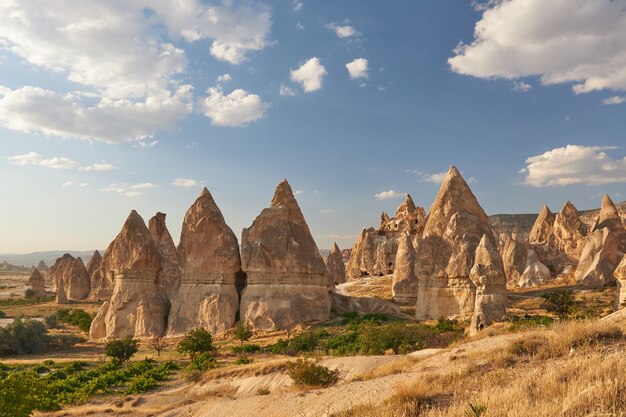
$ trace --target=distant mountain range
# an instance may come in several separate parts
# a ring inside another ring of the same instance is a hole
[[[48,267],[53,265],[57,258],[61,257],[63,254],[68,253],[75,257],[81,257],[86,264],[89,259],[95,250],[84,251],[70,250],[55,250],[53,251],[47,251],[35,252],[24,254],[20,254],[0,253],[0,263],[5,261],[10,264],[20,266],[30,267],[33,266],[37,266],[40,260],[43,260]],[[100,253],[105,253],[101,249]]]

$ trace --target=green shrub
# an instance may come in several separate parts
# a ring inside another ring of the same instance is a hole
[[[49,314],[44,317],[43,322],[47,329],[51,329],[58,328],[58,322],[56,314]]]
[[[49,347],[59,349],[65,349],[73,346],[79,343],[82,343],[86,341],[86,339],[82,337],[72,334],[57,334],[49,336]]]
[[[93,316],[81,309],[72,309],[62,308],[57,310],[55,314],[58,321],[74,325],[79,327],[84,332],[88,333],[94,316]]]
[[[191,361],[190,367],[201,371],[205,371],[212,368],[216,367],[216,360],[211,352],[202,352],[194,357]]]
[[[459,324],[457,320],[453,319],[448,319],[440,318],[434,328],[435,333],[454,332],[459,330]]]
[[[235,361],[235,365],[240,365],[249,364],[253,362],[253,359],[246,356],[241,356]]]
[[[241,354],[242,353],[255,353],[261,351],[261,347],[259,345],[255,344],[243,344],[239,346],[234,346],[232,349],[233,353]]]
[[[20,317],[16,319],[4,328],[0,328],[0,355],[15,354],[28,354],[45,352],[48,347],[49,338],[47,334],[47,330],[44,324],[38,321],[30,319],[25,319]]]
[[[548,292],[542,295],[542,298],[546,301],[547,305],[547,309],[554,312],[561,320],[565,320],[573,313],[575,305],[571,289],[566,291],[562,291]]]
[[[4,311],[0,310],[0,319],[4,318],[6,317],[6,313]]]
[[[532,315],[526,314],[522,316],[515,315],[511,315],[507,316],[508,321],[512,322],[510,329],[514,331],[518,330],[522,328],[531,327],[545,327],[549,326],[554,323],[555,319],[549,316],[543,315]]]
[[[249,339],[252,335],[252,330],[244,323],[240,321],[237,325],[235,329],[235,336],[241,343],[242,344]]]
[[[34,372],[15,372],[10,374],[5,378],[0,380],[0,417],[29,417],[34,410],[51,410],[58,409],[58,405],[51,394],[49,386]]]
[[[55,365],[54,361],[49,359],[42,361],[43,366],[44,365],[50,367]]]
[[[47,373],[50,372],[50,369],[44,365],[43,364],[40,364],[33,366],[32,370],[36,373],[39,374]]]
[[[295,385],[304,386],[312,386],[327,387],[335,384],[339,379],[339,370],[332,370],[326,367],[304,359],[299,359],[294,362],[287,362],[287,373],[292,379]]]
[[[196,355],[206,352],[210,352],[214,350],[212,342],[212,336],[206,329],[198,328],[199,329],[194,329],[188,332],[179,343],[177,347],[178,354],[188,354],[192,362]]]
[[[31,299],[35,297],[35,292],[34,290],[29,288],[30,289],[26,289],[24,293],[24,297],[27,299]]]
[[[125,337],[127,338],[115,340],[106,343],[104,350],[105,354],[110,357],[115,361],[122,363],[128,361],[138,350],[138,341],[134,339],[130,336]]]
[[[48,296],[46,297],[36,297],[28,299],[26,298],[12,298],[0,299],[0,306],[17,306],[32,305],[46,303],[54,301],[55,297],[53,296]]]

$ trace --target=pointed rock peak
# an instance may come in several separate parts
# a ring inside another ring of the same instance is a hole
[[[35,268],[31,273],[29,279],[29,283],[30,281],[39,280],[43,280],[43,277],[39,271],[39,270]]]
[[[166,214],[161,212],[157,212],[149,221],[148,227],[151,235],[156,240],[161,240],[163,237],[170,238],[169,232],[166,226]]]
[[[451,165],[448,172],[448,176],[457,176],[461,177],[461,175],[456,166],[455,165]]]
[[[283,205],[288,206],[292,206],[295,202],[297,206],[297,204],[291,187],[286,179],[283,179],[278,185],[275,191],[271,204],[272,207]]]
[[[396,217],[397,217],[402,214],[409,214],[414,212],[416,208],[415,204],[410,195],[411,194],[406,194],[405,200],[398,207],[396,211]]]
[[[475,258],[475,264],[488,265],[501,265],[501,262],[499,254],[495,248],[491,239],[484,233],[479,244],[476,249]]]
[[[143,231],[148,232],[147,227],[142,217],[134,210],[132,210],[125,222],[122,229],[133,230],[139,230]]]
[[[97,249],[93,252],[92,257],[92,258],[97,259],[97,258],[101,258],[102,257],[99,251]]]
[[[575,206],[569,201],[567,201],[563,207],[560,212],[560,214],[566,214],[575,213],[577,214],[578,212]]]
[[[335,241],[331,249],[330,253],[334,253],[338,252],[341,253],[341,251],[337,244],[336,243]]]
[[[602,199],[602,203],[600,213],[600,218],[605,218],[603,219],[615,217],[619,218],[619,213],[615,205],[608,195],[606,193]]]
[[[205,187],[207,186],[203,187],[198,197],[202,197],[206,195],[211,195],[207,187]]]
[[[541,216],[545,217],[553,214],[547,205],[544,204],[539,214]]]

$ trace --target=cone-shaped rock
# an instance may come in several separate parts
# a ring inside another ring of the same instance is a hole
[[[85,266],[81,258],[79,257],[72,260],[67,260],[68,264],[63,273],[58,279],[57,284],[57,290],[63,288],[66,299],[73,301],[79,301],[87,298],[90,290],[90,286],[89,275]]]
[[[67,253],[56,259],[56,260],[52,267],[51,266],[47,275],[47,283],[52,286],[56,292],[59,283],[69,267],[75,258],[68,253]]]
[[[288,183],[285,179],[278,185],[270,207],[263,210],[249,228],[242,230],[242,267],[247,276],[247,285],[242,294],[240,313],[243,320],[256,329],[286,328],[298,323],[325,320],[330,316],[331,303],[328,291],[328,277],[325,265]]]
[[[39,269],[35,268],[32,272],[26,284],[34,293],[34,297],[45,297],[46,295],[45,284],[45,280],[41,273],[40,273]]]
[[[65,304],[69,303],[69,302],[66,295],[65,289],[62,285],[56,290],[55,303],[58,304]]]
[[[501,321],[505,318],[508,301],[506,294],[506,280],[501,259],[499,254],[492,244],[491,239],[484,234],[475,252],[475,263],[470,273],[470,277],[476,287],[476,300],[475,307],[470,326],[470,333],[474,333],[497,321]]]
[[[615,235],[615,239],[617,243],[617,250],[621,252],[626,252],[626,228],[615,205],[608,195],[604,195],[602,201],[601,209],[593,229],[594,231],[606,227]]]
[[[159,284],[165,293],[171,298],[177,294],[180,284],[181,274],[176,247],[172,238],[166,226],[166,213],[157,212],[149,221],[149,231],[161,254],[161,272],[159,278]]]
[[[417,288],[418,282],[415,273],[415,267],[416,255],[410,235],[406,234],[399,238],[398,249],[395,262],[395,267],[392,284],[392,296],[395,301],[401,303],[415,303],[417,298]]]
[[[568,200],[560,212],[556,215],[553,227],[553,231],[559,250],[565,254],[574,264],[580,257],[586,233],[585,227],[579,217],[578,212],[574,205]]]
[[[329,276],[329,286],[333,287],[336,285],[346,282],[345,267],[343,260],[341,251],[335,242],[326,260],[326,265]]]
[[[526,262],[528,251],[525,245],[509,237],[508,236],[504,242],[501,254],[505,273],[507,278],[507,286],[516,286],[526,267]]]
[[[616,310],[626,307],[626,256],[623,256],[620,262],[616,268],[613,273],[617,281],[617,291],[615,303],[614,307]]]
[[[128,336],[143,337],[164,336],[169,310],[169,301],[158,285],[158,278],[161,266],[160,252],[152,238],[141,216],[134,209],[128,217],[116,239],[110,244],[104,256],[99,271],[106,265],[109,269],[105,270],[114,281],[111,298],[105,302],[91,324],[90,339],[114,339]]]
[[[98,268],[102,260],[102,256],[98,250],[95,250],[91,257],[90,257],[88,262],[86,266],[87,271],[91,280],[92,277],[95,272]],[[93,282],[90,283],[93,284]]]
[[[551,274],[549,268],[540,261],[539,258],[534,250],[529,248],[527,254],[524,271],[517,282],[517,287],[522,288],[526,288],[544,284],[551,280]]]
[[[544,244],[548,243],[552,235],[553,227],[555,216],[550,210],[547,205],[544,205],[541,210],[537,218],[534,223],[529,236],[529,243],[534,244]]]
[[[38,268],[39,272],[47,272],[49,268],[47,266],[43,260],[40,260],[36,268],[37,270]]]
[[[597,229],[585,238],[584,246],[582,252],[575,274],[577,285],[590,288],[602,288],[606,284],[613,282],[615,279],[613,272],[617,265],[619,260],[617,250],[617,244],[614,233],[607,227],[603,228]]]
[[[227,331],[234,324],[239,298],[235,283],[236,274],[241,270],[238,242],[208,190],[204,188],[198,198],[188,210],[184,219],[178,251],[180,265],[182,269],[182,280],[177,296],[173,299],[168,328],[168,335],[182,334],[194,328],[201,327],[209,329],[213,334]]]

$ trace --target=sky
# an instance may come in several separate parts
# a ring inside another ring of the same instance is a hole
[[[450,0],[237,1],[163,0],[114,0],[99,2],[0,0],[0,253],[23,253],[42,250],[107,248],[132,208],[147,221],[156,211],[166,212],[169,231],[177,243],[184,213],[206,185],[238,237],[270,201],[277,183],[288,178],[319,247],[351,247],[362,227],[377,226],[382,210],[392,214],[408,192],[417,204],[429,208],[450,165],[457,165],[488,214],[538,212],[544,203],[557,212],[568,199],[580,209],[597,207],[604,192],[617,201],[626,200],[626,0],[497,0],[477,2]]]

